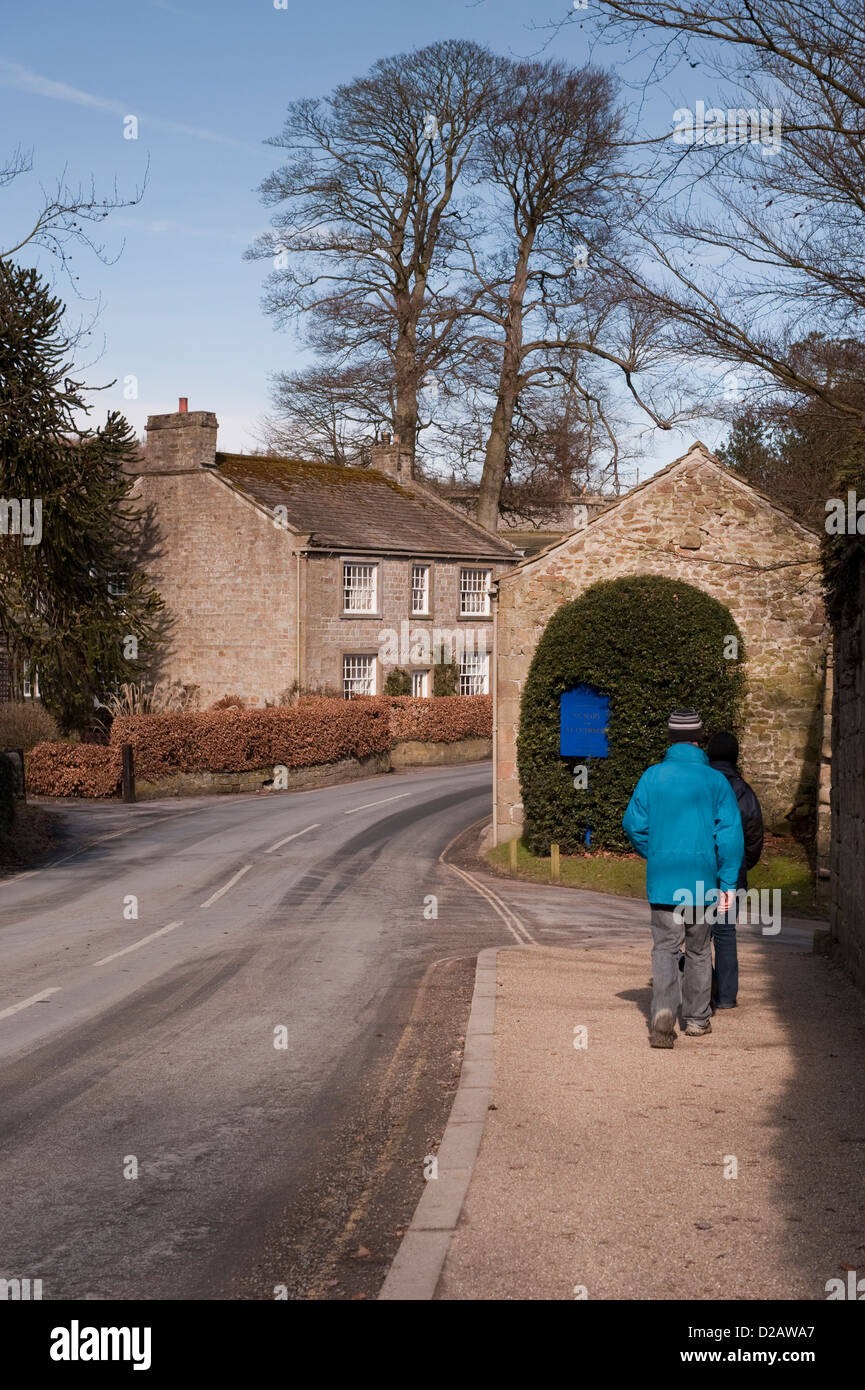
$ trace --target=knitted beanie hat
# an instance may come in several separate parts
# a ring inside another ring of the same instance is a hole
[[[676,709],[670,715],[668,721],[668,736],[670,743],[685,742],[699,742],[703,735],[703,725],[699,714],[691,710],[683,709]]]

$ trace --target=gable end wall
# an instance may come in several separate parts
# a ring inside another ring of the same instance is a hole
[[[594,583],[636,574],[655,574],[688,582],[726,604],[741,631],[746,649],[748,686],[742,754],[742,770],[761,798],[768,825],[779,823],[797,806],[814,799],[822,728],[822,702],[827,634],[820,588],[817,538],[797,528],[748,489],[723,476],[717,465],[690,457],[631,496],[571,540],[515,572],[499,586],[497,637],[496,813],[498,842],[520,835],[522,810],[515,755],[520,695],[537,642],[554,611]],[[681,549],[681,540],[701,542],[698,549]]]

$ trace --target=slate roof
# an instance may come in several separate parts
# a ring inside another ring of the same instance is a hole
[[[284,505],[289,528],[310,537],[309,546],[314,549],[500,560],[520,558],[513,546],[491,535],[416,481],[398,482],[376,470],[315,463],[287,459],[216,452],[215,474],[237,491],[268,510]]]

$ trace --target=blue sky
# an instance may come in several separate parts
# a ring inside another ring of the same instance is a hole
[[[100,231],[112,265],[76,248],[72,262],[81,301],[57,281],[72,313],[87,318],[100,305],[86,377],[89,384],[118,383],[98,395],[96,409],[121,408],[140,433],[147,415],[175,409],[178,396],[187,395],[190,407],[217,411],[222,449],[253,448],[255,423],[268,408],[268,373],[300,361],[289,334],[277,332],[260,308],[264,266],[243,261],[243,251],[268,222],[255,190],[277,161],[262,140],[279,131],[288,100],[327,91],[361,73],[382,56],[448,37],[468,37],[513,55],[536,55],[546,38],[531,26],[567,10],[563,0],[412,3],[290,0],[278,10],[272,0],[46,0],[4,0],[4,41],[0,63],[0,115],[6,155],[18,144],[33,153],[34,172],[3,191],[3,245],[17,238],[40,203],[40,185],[50,188],[64,170],[72,184],[94,180],[99,196],[132,196],[150,167],[142,203],[114,212]],[[546,54],[578,64],[589,58],[586,34],[572,24],[554,38]],[[691,439],[664,435],[651,442],[644,472],[673,458]],[[654,118],[666,122],[682,94],[678,90],[653,98]],[[124,116],[138,117],[138,139],[124,139]],[[138,399],[124,398],[124,381],[137,377]]]

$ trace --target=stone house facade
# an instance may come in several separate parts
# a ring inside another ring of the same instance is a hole
[[[725,603],[741,632],[745,646],[747,690],[741,757],[744,774],[760,796],[768,826],[781,823],[795,810],[814,806],[823,731],[828,630],[821,594],[818,535],[722,465],[698,442],[686,454],[592,517],[585,527],[535,556],[527,557],[499,579],[495,604],[496,683],[494,692],[495,844],[520,836],[522,811],[516,756],[521,691],[537,643],[553,612],[597,581],[637,574],[654,574],[685,581]],[[819,848],[825,862],[828,851],[828,785],[820,787]]]
[[[294,686],[345,694],[381,693],[388,673],[396,667],[410,671],[414,694],[431,695],[435,664],[455,665],[459,693],[481,693],[490,690],[492,616],[491,592],[495,579],[520,556],[508,542],[492,536],[413,477],[408,457],[389,438],[374,448],[370,469],[337,467],[294,460],[217,452],[217,416],[207,411],[189,411],[182,399],[178,412],[150,417],[135,492],[141,506],[153,509],[160,549],[149,570],[172,619],[171,635],[154,674],[199,687],[202,706],[230,693],[240,695],[250,706],[265,706]]]

